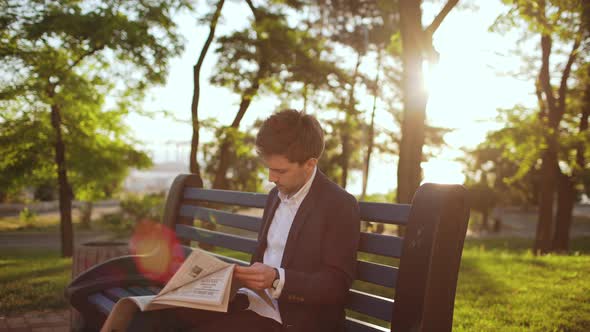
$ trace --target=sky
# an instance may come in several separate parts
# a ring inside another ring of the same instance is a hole
[[[455,129],[444,137],[448,145],[436,154],[434,158],[422,164],[424,172],[424,182],[447,183],[462,183],[464,179],[462,166],[454,159],[462,155],[461,148],[472,148],[484,139],[486,132],[499,126],[494,120],[498,108],[508,108],[518,103],[534,105],[533,83],[500,73],[517,70],[523,61],[511,53],[516,43],[516,34],[502,34],[490,32],[489,28],[499,14],[507,9],[498,1],[477,1],[477,8],[455,9],[449,14],[434,36],[433,42],[440,55],[439,63],[426,73],[426,83],[430,93],[427,109],[428,120],[431,124]],[[189,144],[191,138],[190,111],[192,96],[192,70],[208,32],[208,27],[198,25],[196,17],[183,14],[176,17],[180,30],[186,41],[185,50],[180,57],[172,59],[166,85],[151,89],[144,103],[144,108],[151,111],[166,110],[174,114],[176,118],[187,121],[180,122],[158,117],[151,119],[132,115],[128,121],[138,139],[145,144],[143,148],[149,151],[156,162],[188,160]],[[200,119],[214,117],[222,124],[230,124],[239,105],[239,97],[226,89],[212,86],[207,82],[216,61],[213,44],[203,64],[201,80],[202,87],[199,114]],[[384,193],[395,189],[397,158],[390,156],[377,156],[372,164],[368,186],[368,193]],[[249,13],[245,5],[226,0],[217,36],[247,25]],[[241,124],[242,129],[277,110],[279,100],[267,98],[255,98]],[[352,173],[347,189],[355,195],[361,192],[360,174]],[[379,106],[376,114],[377,122],[384,126],[393,125],[393,119]],[[424,4],[424,24],[429,23],[439,8],[431,4]],[[372,102],[372,96],[361,97],[360,104]],[[297,108],[303,106],[294,102],[291,106]],[[214,138],[205,134],[204,141]],[[200,14],[207,8],[201,7]]]

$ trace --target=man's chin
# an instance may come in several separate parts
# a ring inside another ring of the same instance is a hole
[[[276,186],[280,193],[287,196],[291,194],[291,190],[290,192],[286,187],[277,185],[278,186]]]

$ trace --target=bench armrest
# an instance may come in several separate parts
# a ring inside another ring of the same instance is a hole
[[[73,306],[77,306],[75,304],[87,301],[86,299],[89,295],[109,288],[118,287],[124,287],[130,285],[155,284],[155,282],[145,277],[138,269],[136,265],[136,260],[141,256],[135,255],[130,255],[113,258],[91,268],[76,277],[65,289],[65,296]]]

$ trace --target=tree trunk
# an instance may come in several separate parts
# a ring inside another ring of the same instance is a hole
[[[555,231],[552,246],[552,250],[558,252],[567,252],[569,248],[570,231],[573,218],[573,211],[576,199],[577,193],[575,185],[583,175],[586,163],[585,154],[586,148],[584,143],[580,142],[576,148],[576,166],[571,177],[560,173],[558,187],[558,202],[555,223]],[[587,83],[584,97],[581,117],[579,127],[579,132],[581,136],[588,130],[588,118],[590,115],[590,84]],[[588,69],[590,72],[590,65]]]
[[[355,92],[356,80],[358,76],[358,69],[360,65],[362,57],[362,53],[357,53],[357,60],[353,71],[351,87],[349,93],[346,112],[345,115],[345,121],[341,131],[342,153],[339,159],[341,168],[342,170],[340,183],[342,188],[346,188],[352,148],[351,145],[351,134],[356,129],[355,100]]]
[[[400,27],[402,47],[402,62],[403,66],[402,81],[403,101],[404,107],[402,125],[402,133],[397,173],[397,203],[410,203],[414,194],[422,179],[422,172],[421,165],[424,140],[427,94],[424,86],[422,65],[424,59],[422,49],[424,41],[424,34],[422,27],[421,1],[409,0],[401,0],[400,5]]]
[[[348,172],[348,168],[350,155],[350,134],[344,132],[350,129],[345,125],[343,129],[343,132],[341,136],[342,146],[342,153],[339,159],[342,172],[341,171],[341,176],[340,183],[341,187],[345,189],[347,185]]]
[[[579,130],[580,133],[583,133],[587,131],[589,126],[590,106],[590,65],[586,65],[587,67],[587,78],[585,90],[582,105],[582,113],[580,121]],[[586,160],[585,156],[586,146],[584,142],[580,142],[577,147],[576,156],[576,162],[578,166],[578,170],[582,173],[582,181],[584,188],[585,192],[590,194],[590,176],[584,176]],[[588,11],[588,15],[590,18],[590,4],[587,5]]]
[[[363,166],[362,183],[362,190],[360,198],[361,201],[365,199],[368,183],[368,179],[370,167],[370,162],[373,149],[374,145],[374,121],[376,109],[378,94],[379,74],[381,66],[381,52],[378,51],[377,58],[377,71],[374,84],[375,84],[373,92],[373,104],[370,122],[367,137],[368,135],[367,144],[367,149]]]
[[[81,203],[83,204],[81,208],[80,209],[80,227],[84,229],[90,229],[92,213],[93,209],[93,202],[91,201]]]
[[[60,223],[62,257],[71,257],[73,253],[73,238],[72,215],[72,191],[68,181],[65,154],[65,147],[62,136],[61,120],[60,107],[54,103],[51,107],[51,123],[56,135],[55,146],[55,160],[57,168],[59,195]]]
[[[500,217],[496,217],[494,218],[493,231],[495,233],[500,233],[502,226],[502,219]]]
[[[307,113],[308,99],[308,84],[306,81],[303,86],[302,94],[303,96],[303,107],[302,111],[303,113]]]
[[[483,210],[482,213],[482,230],[488,231],[490,229],[489,224],[489,214],[488,210]]]
[[[570,232],[573,216],[573,210],[576,196],[575,183],[574,179],[564,174],[560,174],[558,186],[558,199],[556,216],[555,221],[555,229],[552,246],[552,250],[558,252],[567,252],[569,249],[569,242]]]
[[[551,248],[552,235],[553,229],[553,207],[555,192],[557,167],[556,139],[550,135],[547,149],[543,152],[542,159],[540,182],[539,204],[538,213],[538,221],[533,252],[536,254],[544,254],[549,252]]]
[[[192,135],[190,157],[189,166],[190,172],[196,175],[196,184],[198,187],[202,187],[203,183],[200,172],[200,168],[198,162],[197,157],[199,145],[199,130],[198,107],[200,92],[200,74],[201,68],[210,45],[214,37],[217,23],[225,0],[219,0],[217,4],[216,9],[210,23],[210,30],[208,36],[202,49],[197,62],[193,69],[193,78],[194,88],[191,109],[193,129]]]

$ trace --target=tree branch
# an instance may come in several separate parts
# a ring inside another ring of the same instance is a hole
[[[253,4],[251,0],[246,0],[246,2],[248,5],[250,9],[254,16],[255,20],[255,21],[259,21],[258,13],[256,8]]]
[[[556,128],[558,122],[557,121],[555,109],[556,105],[554,92],[550,82],[549,63],[552,45],[552,40],[550,35],[543,34],[541,38],[542,58],[542,63],[541,68],[539,74],[539,83],[542,90],[545,95],[547,110],[548,115],[550,124],[552,128]]]
[[[560,117],[564,114],[565,110],[567,89],[567,81],[569,77],[571,72],[571,68],[576,59],[578,53],[577,51],[580,46],[581,42],[581,33],[579,33],[574,43],[571,51],[569,55],[568,60],[562,74],[560,85],[558,92],[559,93],[558,106]]]
[[[434,34],[451,10],[455,7],[459,0],[448,0],[444,7],[441,10],[436,16],[431,24],[425,29],[425,33],[428,35],[432,36]]]
[[[76,66],[85,58],[95,53],[104,48],[104,44],[100,45],[99,45],[89,50],[83,54],[68,67],[67,70],[68,71],[72,69]]]

